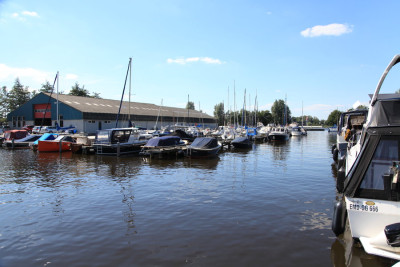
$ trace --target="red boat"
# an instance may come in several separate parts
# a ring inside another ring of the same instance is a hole
[[[71,151],[72,143],[73,143],[72,140],[62,140],[65,138],[61,136],[61,137],[58,138],[54,140],[42,140],[44,141],[39,140],[38,143],[38,148],[37,148],[39,152],[60,152],[60,148],[61,150],[61,152],[66,151]]]

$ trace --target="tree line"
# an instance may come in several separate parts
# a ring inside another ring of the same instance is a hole
[[[325,120],[320,120],[316,117],[308,115],[297,117],[292,116],[291,113],[290,108],[286,105],[284,100],[280,99],[279,100],[275,100],[271,108],[271,111],[267,110],[256,111],[241,110],[233,112],[224,110],[224,103],[220,103],[214,106],[214,116],[217,120],[218,125],[226,125],[231,124],[252,126],[256,126],[259,121],[265,125],[272,124],[282,125],[289,124],[295,122],[301,125],[302,123],[305,125],[312,125],[312,126],[325,124]]]
[[[15,81],[11,89],[9,89],[5,86],[1,86],[0,97],[0,103],[1,101],[0,110],[0,120],[1,124],[5,123],[7,119],[7,114],[16,109],[20,106],[24,104],[41,92],[48,93],[53,93],[53,86],[47,81],[40,86],[42,87],[38,90],[34,90],[30,91],[28,86],[22,85],[18,77]],[[95,92],[91,93],[83,86],[81,87],[77,81],[72,87],[68,94],[71,95],[79,96],[96,98],[100,98],[100,94]]]

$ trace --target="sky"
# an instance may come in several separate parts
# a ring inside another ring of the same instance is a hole
[[[13,87],[16,78],[31,90],[37,90],[47,81],[53,83],[56,73],[60,73],[58,92],[68,93],[73,85],[77,82],[91,93],[95,92],[105,99],[121,99],[129,58],[132,58],[131,101],[184,108],[188,100],[194,102],[196,108],[212,115],[216,104],[224,103],[226,110],[237,110],[243,107],[246,91],[246,109],[270,110],[274,100],[286,100],[293,116],[309,115],[324,119],[335,109],[344,111],[360,104],[367,105],[369,100],[368,94],[372,94],[383,72],[393,57],[400,52],[400,41],[398,11],[400,7],[400,1],[351,0],[341,1],[253,1],[168,0],[122,1],[76,0],[62,1],[0,0],[0,86]],[[387,92],[393,92],[400,88],[399,79],[390,73],[384,88]]]

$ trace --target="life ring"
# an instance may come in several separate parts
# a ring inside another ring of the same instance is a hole
[[[344,232],[345,230],[347,214],[346,207],[345,203],[342,201],[338,201],[334,206],[333,216],[332,221],[332,231],[336,234],[334,235],[338,236]]]

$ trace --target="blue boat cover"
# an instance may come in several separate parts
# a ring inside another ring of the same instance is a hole
[[[208,137],[200,137],[196,138],[190,146],[190,147],[195,148],[214,148],[218,146],[218,142],[216,138]]]
[[[146,146],[151,146],[155,147],[160,146],[170,146],[179,145],[181,140],[180,137],[176,136],[164,136],[162,137],[156,137],[151,139],[147,142]]]
[[[33,144],[37,145],[39,140],[41,141],[48,140],[53,140],[59,135],[57,134],[49,133],[45,133],[37,140],[36,140]]]

